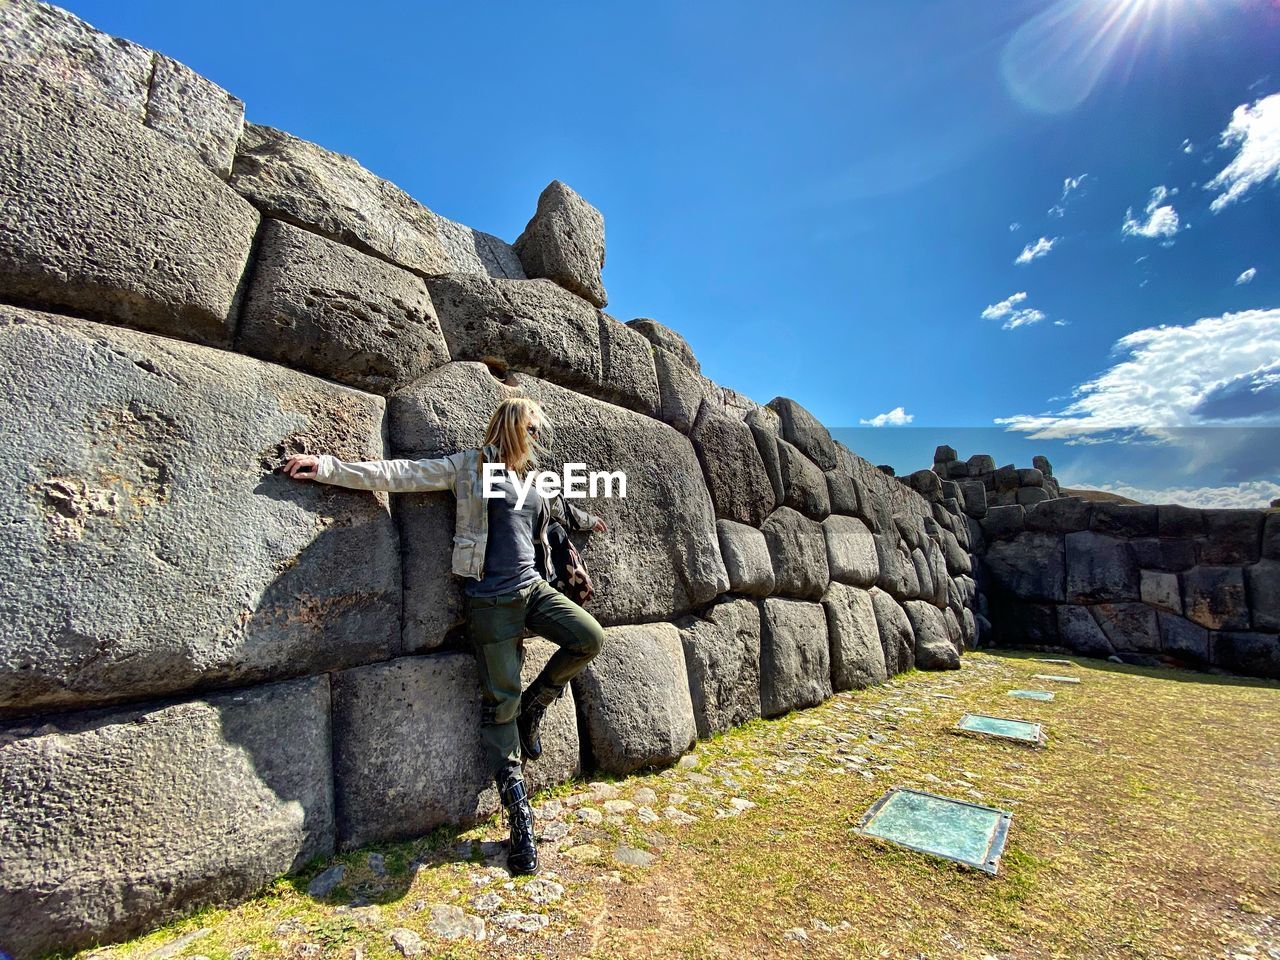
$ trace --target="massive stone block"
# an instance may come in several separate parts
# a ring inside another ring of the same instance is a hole
[[[1250,632],[1214,632],[1209,636],[1214,665],[1241,675],[1275,679],[1280,679],[1280,637],[1274,634]]]
[[[1212,566],[1198,566],[1182,574],[1182,595],[1184,615],[1192,621],[1212,630],[1247,630],[1251,624],[1245,589],[1243,570],[1238,567]]]
[[[416,837],[444,823],[469,823],[492,814],[498,807],[497,792],[480,737],[481,689],[474,655],[468,651],[405,657],[337,672],[333,681],[334,778],[339,849],[354,849],[371,843]],[[538,761],[525,763],[525,777],[531,791],[567,780],[581,771],[573,692],[568,690],[547,710],[541,731],[545,752]],[[521,685],[531,682],[555,648],[544,640],[527,639]]]
[[[1103,603],[1091,606],[1090,609],[1114,649],[1120,652],[1157,652],[1161,649],[1160,634],[1155,609],[1143,603]]]
[[[146,125],[191,150],[221,179],[229,178],[237,144],[244,126],[244,103],[211,81],[199,75],[184,65],[157,53],[146,108]]]
[[[414,273],[277,220],[264,223],[257,261],[236,340],[236,350],[382,395],[409,382],[451,358],[425,282]]]
[[[0,206],[6,212],[0,238],[0,297],[36,306],[71,310],[100,319],[218,346],[230,345],[238,290],[258,220],[257,213],[192,155],[162,136],[29,71],[0,71],[0,138],[7,146],[0,154]]]
[[[1025,529],[1047,533],[1066,534],[1089,529],[1092,509],[1091,501],[1075,497],[1063,497],[1037,503],[1025,512]]]
[[[1064,551],[1062,537],[1055,534],[1026,531],[1009,540],[998,540],[990,544],[983,562],[992,583],[1001,589],[1022,598],[1033,600],[1063,601],[1067,575],[1067,555]]]
[[[657,417],[660,410],[660,394],[653,357],[654,349],[644,336],[603,311],[598,311],[600,330],[602,382],[598,390],[592,391],[595,395],[638,411],[648,416]]]
[[[879,575],[879,563],[875,540],[863,521],[857,518],[832,514],[821,523],[826,539],[828,565],[831,579],[854,586],[867,588],[875,584]]]
[[[1191,622],[1180,616],[1164,611],[1157,611],[1162,651],[1166,654],[1195,666],[1204,666],[1210,662],[1209,633],[1205,628]]]
[[[917,667],[927,670],[960,669],[959,651],[950,638],[942,611],[925,601],[910,600],[903,603],[915,640],[915,662]]]
[[[760,663],[761,635],[760,614],[756,603],[747,599],[736,598],[717,601],[700,617],[688,616],[676,622],[683,646],[693,711],[699,738],[706,738],[760,716]]]
[[[435,214],[436,228],[448,260],[450,273],[466,273],[505,279],[526,279],[522,266],[511,247],[499,238]]]
[[[101,324],[0,307],[0,378],[10,402],[0,408],[0,526],[0,564],[5,570],[6,641],[0,645],[0,715],[78,706],[315,673],[399,653],[400,577],[396,536],[384,495],[293,480],[275,470],[292,451],[331,451],[349,460],[381,456],[382,400],[236,354]]]
[[[1092,504],[1090,526],[1093,531],[1118,537],[1152,537],[1158,535],[1158,509],[1155,505],[1135,504],[1126,504],[1108,501],[1099,501]]]
[[[744,422],[723,412],[710,402],[703,402],[689,436],[702,468],[715,510],[717,518],[759,526],[776,506],[774,490],[750,429]]]
[[[597,590],[589,609],[605,625],[672,618],[725,592],[730,585],[719,550],[712,504],[690,441],[658,421],[523,374],[510,376],[511,386],[493,377],[483,364],[456,361],[436,369],[388,398],[391,443],[397,457],[438,457],[481,444],[489,416],[501,398],[522,395],[538,400],[552,422],[551,457],[545,468],[558,470],[564,463],[584,463],[588,471],[624,471],[627,495],[578,499],[575,504],[606,519],[608,533],[582,537],[580,546]],[[444,591],[451,590],[449,549],[432,549],[405,555],[406,614],[432,619],[431,608]],[[410,518],[415,511],[438,509],[426,505],[430,495],[413,493],[398,498],[407,538],[426,524]],[[406,623],[406,650],[421,650],[439,645],[441,634],[411,636]],[[445,626],[437,617],[431,630]]]
[[[1264,560],[1245,569],[1248,596],[1251,609],[1253,629],[1280,632],[1280,562],[1273,560]]]
[[[602,771],[622,775],[643,767],[669,765],[692,746],[697,732],[680,630],[669,622],[609,628],[600,654],[571,683],[580,704],[593,760]]]
[[[762,601],[761,678],[761,714],[766,717],[774,717],[796,709],[815,706],[832,695],[830,652],[825,611],[821,604],[772,597]]]
[[[1066,576],[1065,587],[1066,599],[1071,602],[1116,602],[1135,601],[1140,598],[1140,573],[1129,542],[1091,531],[1082,531],[1065,535]]]
[[[323,676],[225,692],[197,700],[94,710],[0,728],[0,845],[0,935],[5,949],[22,957],[122,940],[203,906],[230,904],[250,896],[279,875],[300,869],[313,857],[334,852],[334,818],[330,771],[329,683]]]
[[[994,541],[1012,538],[1025,530],[1026,508],[1020,505],[990,506],[981,523],[981,528],[989,541]]]
[[[232,168],[230,185],[267,215],[312,230],[328,238],[379,256],[425,276],[448,273],[454,268],[433,213],[396,186],[373,175],[350,156],[336,153],[273,128],[246,123]]]
[[[826,541],[822,526],[788,507],[782,505],[770,515],[761,528],[768,544],[774,575],[776,593],[796,598],[817,599],[823,595],[830,579],[827,557]]]
[[[1057,627],[1058,636],[1062,645],[1073,651],[1086,656],[1104,659],[1114,654],[1116,650],[1092,613],[1090,607],[1071,604],[1064,604],[1056,607]]]
[[[763,533],[757,528],[726,520],[719,520],[716,525],[719,543],[731,591],[757,597],[767,596],[775,590],[775,579],[767,541]]]
[[[822,600],[827,619],[833,690],[838,691],[857,689],[884,682],[888,675],[875,612],[871,596],[867,590],[832,582]]]
[[[1272,559],[1280,559],[1280,511],[1272,510],[1267,513],[1264,524],[1261,552],[1263,558]]]
[[[840,468],[825,471],[831,512],[852,516],[858,516],[861,511],[858,492],[858,486],[854,477],[840,469]]]
[[[626,322],[628,326],[645,336],[655,348],[665,349],[677,357],[694,373],[701,373],[700,364],[685,338],[676,331],[657,321],[649,318],[637,318]]]
[[[1203,511],[1205,527],[1205,540],[1201,549],[1201,562],[1210,565],[1243,564],[1256,562],[1259,558],[1264,520],[1266,515],[1263,511],[1251,509],[1207,509]]]
[[[776,397],[766,405],[780,416],[782,438],[796,447],[822,470],[834,469],[838,464],[835,445],[827,429],[807,410],[797,402],[785,397]]]
[[[868,591],[871,598],[888,677],[912,669],[915,665],[915,639],[909,618],[900,604],[889,594],[874,586]]]
[[[785,505],[794,509],[815,520],[823,520],[831,511],[827,483],[825,474],[797,448],[784,440],[779,440],[777,444],[779,459],[779,466]]]
[[[540,193],[535,214],[512,246],[530,278],[547,278],[598,307],[607,305],[607,295],[601,279],[605,258],[604,220],[601,213],[561,180],[554,180]]]
[[[1143,603],[1178,614],[1182,613],[1180,585],[1177,574],[1143,569],[1140,573],[1140,596]]]
[[[660,401],[658,414],[661,420],[682,433],[689,433],[692,429],[699,411],[705,400],[713,404],[717,403],[717,391],[713,382],[692,370],[677,356],[661,348],[653,351],[653,359],[658,382]]]
[[[1149,538],[1140,538],[1128,541],[1134,558],[1140,567],[1173,572],[1180,572],[1188,569],[1198,562],[1199,541]]]

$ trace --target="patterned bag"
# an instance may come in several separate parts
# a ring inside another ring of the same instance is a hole
[[[565,527],[554,518],[548,521],[547,536],[551,549],[551,566],[554,577],[551,585],[579,605],[584,605],[593,597],[594,590],[592,582],[581,556],[572,542]]]

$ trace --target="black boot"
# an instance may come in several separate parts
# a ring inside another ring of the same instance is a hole
[[[532,686],[522,695],[520,712],[517,722],[523,757],[529,760],[537,760],[542,752],[539,729],[541,721],[549,705],[557,699],[563,691],[541,686]]]
[[[535,874],[538,870],[538,858],[534,837],[533,812],[529,802],[523,779],[517,775],[499,782],[501,801],[510,825],[510,836],[507,863],[508,869],[514,874]]]

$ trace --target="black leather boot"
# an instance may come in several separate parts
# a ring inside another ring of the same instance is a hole
[[[538,859],[534,835],[533,814],[523,779],[517,775],[499,782],[501,801],[510,825],[510,836],[507,863],[508,869],[514,874],[532,874],[538,872]]]
[[[527,760],[537,760],[542,752],[539,727],[546,710],[563,692],[563,688],[556,690],[546,687],[532,686],[522,695],[520,713],[516,721],[520,738],[522,754]]]

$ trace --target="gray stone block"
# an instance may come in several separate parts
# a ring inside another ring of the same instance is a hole
[[[1046,502],[1051,498],[1051,494],[1045,489],[1041,487],[1031,486],[1018,488],[1016,498],[1016,502],[1024,506],[1033,506],[1042,502]]]
[[[873,606],[887,674],[891,676],[915,668],[915,639],[909,618],[900,603],[884,590],[873,587],[868,592]]]
[[[861,519],[837,515],[826,517],[822,525],[826,540],[829,574],[832,580],[858,587],[872,587],[879,576],[879,563],[875,540]]]
[[[990,598],[991,614],[996,643],[1001,646],[1023,649],[1041,649],[1059,646],[1062,642],[1058,632],[1057,605],[1018,600],[1006,595],[994,595]]]
[[[935,601],[937,590],[933,577],[933,572],[927,556],[919,547],[912,549],[910,559],[914,568],[917,587],[916,597],[938,605]],[[942,587],[945,593],[945,582]]]
[[[527,279],[520,263],[511,247],[499,238],[435,214],[434,219],[438,235],[448,261],[447,273],[475,274],[501,279]]]
[[[968,552],[963,548],[958,537],[948,530],[942,530],[939,540],[942,549],[947,571],[952,575],[969,574],[972,570],[972,561]]]
[[[1063,534],[1089,529],[1091,510],[1091,502],[1082,498],[1065,497],[1042,501],[1026,511],[1025,521],[1027,530]]]
[[[146,109],[145,125],[192,151],[222,180],[229,179],[236,148],[244,126],[244,103],[216,84],[169,57],[156,54]]]
[[[918,595],[919,586],[909,550],[896,535],[874,534],[873,536],[877,552],[877,562],[879,571],[875,585],[901,601]]]
[[[825,611],[821,604],[772,597],[762,601],[761,684],[761,716],[772,717],[794,710],[818,705],[832,695],[830,652]]]
[[[1209,637],[1214,665],[1240,675],[1274,679],[1280,679],[1280,636],[1273,634],[1246,632],[1212,632]]]
[[[1058,635],[1061,644],[1070,650],[1085,656],[1104,659],[1114,654],[1115,649],[1090,611],[1090,607],[1064,603],[1056,608]]]
[[[1039,471],[1045,479],[1053,476],[1053,469],[1051,464],[1047,457],[1040,455],[1032,457],[1033,468]]]
[[[989,506],[986,516],[981,520],[981,527],[988,542],[1012,538],[1022,532],[1025,528],[1026,509],[1020,505],[1003,505],[999,506]]]
[[[718,404],[717,391],[713,382],[690,369],[681,359],[665,350],[658,349],[652,352],[659,389],[660,402],[658,414],[661,420],[682,433],[689,434],[704,401],[714,404]]]
[[[933,463],[946,463],[953,462],[958,460],[958,454],[955,448],[944,444],[936,447],[933,459]]]
[[[602,311],[598,311],[600,328],[602,384],[587,392],[656,418],[660,410],[660,396],[651,344],[639,333]]]
[[[1123,538],[1152,537],[1158,535],[1158,508],[1153,505],[1140,505],[1126,504],[1109,501],[1098,501],[1093,504],[1091,515],[1091,527],[1093,531]]]
[[[1116,652],[1158,652],[1161,647],[1160,634],[1155,610],[1143,603],[1102,603],[1089,607]]]
[[[802,599],[819,599],[825,591],[830,578],[827,556],[826,540],[822,525],[807,518],[789,507],[781,506],[774,511],[761,527],[767,542],[774,573],[775,593]]]
[[[1280,510],[1272,510],[1267,513],[1265,518],[1261,552],[1264,559],[1280,559]]]
[[[694,373],[701,373],[700,364],[684,337],[669,327],[655,320],[647,318],[637,318],[627,321],[627,325],[646,337],[654,347],[666,350],[676,356]]]
[[[757,528],[726,520],[718,520],[716,526],[721,553],[728,577],[729,588],[732,592],[758,597],[768,596],[774,591],[775,579],[767,541],[763,533]]]
[[[969,468],[969,475],[972,477],[979,477],[983,474],[993,474],[996,469],[995,459],[989,455],[978,454],[970,457],[967,461]]]
[[[1020,487],[1042,487],[1044,484],[1045,476],[1039,469],[1033,468],[1023,468],[1018,470],[1018,483]]]
[[[561,180],[554,180],[541,191],[535,213],[513,245],[528,278],[547,278],[599,308],[607,305],[607,294],[601,279],[605,258],[604,218],[600,212]]]
[[[837,469],[825,471],[831,513],[855,516],[859,514],[861,510],[858,497],[858,486],[854,478],[838,468]]]
[[[1198,553],[1199,542],[1192,540],[1181,540],[1146,538],[1140,538],[1129,541],[1134,557],[1140,567],[1175,572],[1181,572],[1199,563]]]
[[[1201,562],[1210,565],[1255,563],[1260,558],[1263,526],[1266,515],[1263,511],[1250,509],[1205,509],[1204,514],[1206,539],[1201,547]]]
[[[482,364],[456,361],[435,369],[388,399],[389,440],[395,456],[414,458],[443,456],[480,445],[491,411],[503,397],[527,395],[540,403],[553,426],[551,470],[565,463],[584,463],[587,470],[622,471],[627,477],[626,495],[578,499],[575,504],[605,518],[610,532],[583,538],[580,547],[597,590],[589,609],[605,625],[671,618],[687,612],[726,591],[730,585],[719,550],[712,503],[690,441],[659,421],[521,373],[513,377],[514,387],[495,379]],[[405,555],[406,609],[415,604],[418,591],[435,591],[450,569],[449,550]],[[409,651],[437,645],[441,638],[424,636],[405,643]],[[426,494],[406,493],[397,498],[405,511]]]
[[[834,469],[838,464],[835,445],[826,427],[811,413],[797,402],[785,397],[776,397],[766,405],[780,416],[781,437],[796,447],[822,470]]]
[[[725,413],[709,402],[703,402],[689,436],[700,464],[718,518],[759,526],[777,505],[773,486],[760,455],[751,429],[740,420]]]
[[[1140,596],[1140,583],[1139,570],[1128,542],[1090,530],[1067,534],[1065,538],[1066,577],[1065,595],[1068,602],[1113,602],[1136,601]]]
[[[395,659],[335,673],[333,692],[334,777],[340,849],[350,850],[373,843],[417,837],[442,824],[468,824],[487,817],[498,808],[498,797],[480,737],[481,689],[473,653],[451,652]],[[574,777],[581,770],[573,693],[568,690],[548,709],[541,731],[545,751],[538,761],[525,764],[525,777],[531,791]],[[528,684],[550,656],[555,646],[541,639],[527,640],[522,684]]]
[[[1016,491],[1019,486],[1019,480],[1018,469],[1012,464],[1007,464],[998,468],[995,474],[995,489],[1001,493]]]
[[[1174,573],[1149,570],[1140,571],[1140,597],[1142,602],[1180,615],[1182,611],[1181,592],[1178,576]]]
[[[1251,611],[1252,625],[1255,630],[1262,630],[1280,632],[1280,561],[1272,560],[1264,560],[1245,568],[1248,595]]]
[[[0,297],[34,306],[78,312],[93,318],[217,346],[230,345],[238,290],[258,220],[257,213],[187,151],[116,112],[100,106],[28,71],[0,72],[0,138],[8,147],[0,153],[0,205],[6,212],[0,238]]]
[[[132,937],[205,906],[229,905],[253,895],[279,875],[301,869],[314,856],[328,856],[334,851],[334,813],[330,771],[329,680],[322,676],[214,694],[201,699],[81,712],[0,728],[0,838],[0,923],[5,949],[21,957],[33,957],[54,949],[73,950]]]
[[[917,470],[905,478],[909,486],[927,500],[936,500],[943,497],[942,482],[932,470]]]
[[[760,676],[761,632],[760,613],[756,602],[739,597],[716,601],[700,617],[688,616],[676,622],[683,647],[693,712],[699,738],[707,738],[760,716]]]
[[[1249,609],[1246,598],[1243,570],[1237,567],[1213,566],[1198,566],[1182,574],[1183,606],[1184,615],[1192,621],[1212,630],[1247,630],[1250,624]]]
[[[267,220],[263,228],[256,265],[236,338],[236,350],[374,393],[385,394],[412,381],[451,358],[424,280],[411,272],[277,220]]]
[[[990,545],[983,559],[985,569],[993,585],[1020,598],[1060,602],[1067,598],[1066,589],[1068,557],[1063,548],[1063,538],[1055,534],[1031,532],[1024,532],[1009,540],[996,541]]]
[[[230,185],[267,215],[310,229],[332,240],[372,253],[424,276],[446,274],[454,268],[434,214],[396,186],[373,175],[350,156],[336,153],[267,126],[245,123],[233,165]]]
[[[778,440],[779,467],[783,488],[783,503],[812,519],[820,521],[830,514],[830,503],[825,474],[795,447],[784,440]]]
[[[832,582],[822,600],[826,615],[829,640],[832,684],[835,691],[859,689],[884,682],[888,675],[873,603],[867,590]]]
[[[1163,538],[1201,538],[1205,533],[1204,510],[1171,504],[1157,506],[1157,525],[1159,536]]]
[[[297,676],[385,658],[399,651],[400,579],[397,540],[385,496],[294,480],[276,471],[290,452],[328,450],[352,460],[381,456],[382,400],[230,352],[77,319],[0,307],[0,381],[10,402],[1,406],[0,559],[11,604],[0,654],[0,717]]]
[[[958,482],[963,496],[963,508],[969,516],[981,519],[986,516],[988,509],[987,492],[982,482],[978,480],[966,480]]]
[[[1165,654],[1197,667],[1207,665],[1210,661],[1209,633],[1205,628],[1189,621],[1183,617],[1164,611],[1159,611],[1157,615],[1162,649]]]
[[[622,775],[644,767],[669,765],[692,746],[697,733],[680,631],[670,622],[608,628],[602,651],[572,682],[578,699],[594,762],[604,772]]]
[[[960,669],[959,651],[950,638],[943,612],[925,601],[908,600],[903,605],[910,622],[915,640],[915,663],[918,668],[928,670]]]

